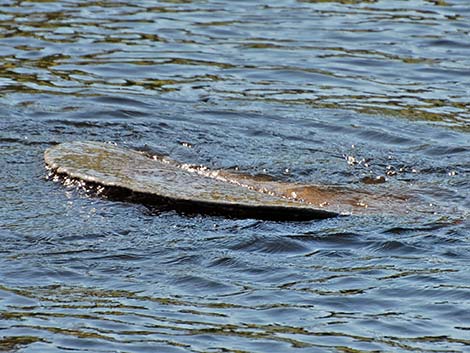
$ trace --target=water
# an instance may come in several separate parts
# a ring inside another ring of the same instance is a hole
[[[41,352],[470,352],[470,234],[469,230],[470,112],[470,8],[466,1],[212,1],[3,1],[0,7],[0,351]],[[111,141],[123,146],[166,155],[180,161],[275,178],[280,181],[334,185],[379,193],[410,194],[419,200],[409,213],[363,215],[308,222],[273,222],[180,214],[98,197],[46,180],[42,151],[56,143],[76,140]],[[385,183],[368,183],[378,177]]]

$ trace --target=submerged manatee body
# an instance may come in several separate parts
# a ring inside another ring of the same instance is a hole
[[[308,204],[318,208],[344,215],[353,214],[402,213],[408,211],[408,202],[412,197],[409,195],[402,195],[390,192],[377,194],[363,190],[360,191],[345,187],[307,184],[293,183],[280,181],[268,180],[247,174],[218,170],[208,172],[204,168],[201,174],[246,187],[261,192]]]
[[[250,175],[220,170],[212,170],[185,165],[164,157],[149,156],[145,153],[98,142],[72,142],[57,145],[46,150],[44,157],[46,164],[55,174],[97,185],[116,191],[127,199],[147,203],[165,204],[173,208],[191,212],[219,214],[228,216],[283,220],[298,220],[333,217],[342,214],[381,212],[392,207],[400,210],[399,204],[404,204],[406,200],[389,196],[380,196],[365,192],[352,191],[344,188],[297,184],[262,179]]]

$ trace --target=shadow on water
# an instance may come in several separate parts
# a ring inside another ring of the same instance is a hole
[[[469,346],[469,179],[469,7],[460,1],[283,1],[275,2],[176,1],[144,2],[3,1],[0,11],[0,351],[37,352],[389,352],[466,352]],[[258,183],[316,184],[375,194],[412,194],[420,203],[406,214],[377,213],[303,222],[278,222],[182,214],[88,195],[83,190],[47,181],[42,155],[49,146],[75,140],[109,141],[154,155],[164,155],[186,164],[251,177]]]

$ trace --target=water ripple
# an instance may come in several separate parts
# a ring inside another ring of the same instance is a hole
[[[383,2],[339,2],[343,6],[304,1],[275,5],[261,4],[245,5],[247,13],[235,8],[229,11],[220,4],[200,5],[167,3],[161,6],[110,4],[102,8],[89,1],[78,4],[65,2],[46,9],[37,4],[26,7],[9,5],[2,9],[4,33],[1,39],[6,50],[3,58],[7,91],[75,93],[99,89],[115,91],[120,88],[147,94],[157,91],[170,96],[189,94],[197,99],[195,88],[200,87],[205,94],[219,98],[264,100],[306,104],[322,107],[344,108],[437,121],[467,128],[468,109],[465,87],[468,48],[465,44],[465,9],[451,3],[440,4],[421,1],[409,1],[396,8]],[[283,57],[283,65],[275,64],[278,57]],[[315,30],[316,36],[305,36]],[[225,48],[217,52],[213,46]],[[450,50],[453,57],[447,59]]]
[[[469,151],[469,6],[459,1],[410,0],[397,2],[378,0],[284,0],[276,2],[178,1],[137,2],[57,1],[5,1],[0,8],[0,351],[41,352],[378,352],[468,352],[469,312]],[[194,165],[247,174],[258,180],[333,186],[345,193],[352,190],[409,201],[405,210],[395,209],[385,202],[376,214],[317,221],[285,223],[186,215],[98,196],[89,191],[48,181],[42,160],[43,151],[52,144],[76,140],[106,141]]]

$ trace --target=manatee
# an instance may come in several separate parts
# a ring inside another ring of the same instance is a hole
[[[223,215],[228,217],[279,220],[301,220],[320,219],[355,213],[366,213],[383,209],[385,205],[405,201],[394,197],[378,197],[370,193],[353,191],[341,188],[282,182],[224,170],[213,170],[180,163],[166,157],[151,156],[147,153],[116,146],[108,143],[85,141],[58,144],[46,150],[44,154],[45,163],[53,174],[99,187],[126,200],[151,204],[164,205],[179,211],[194,213]]]

